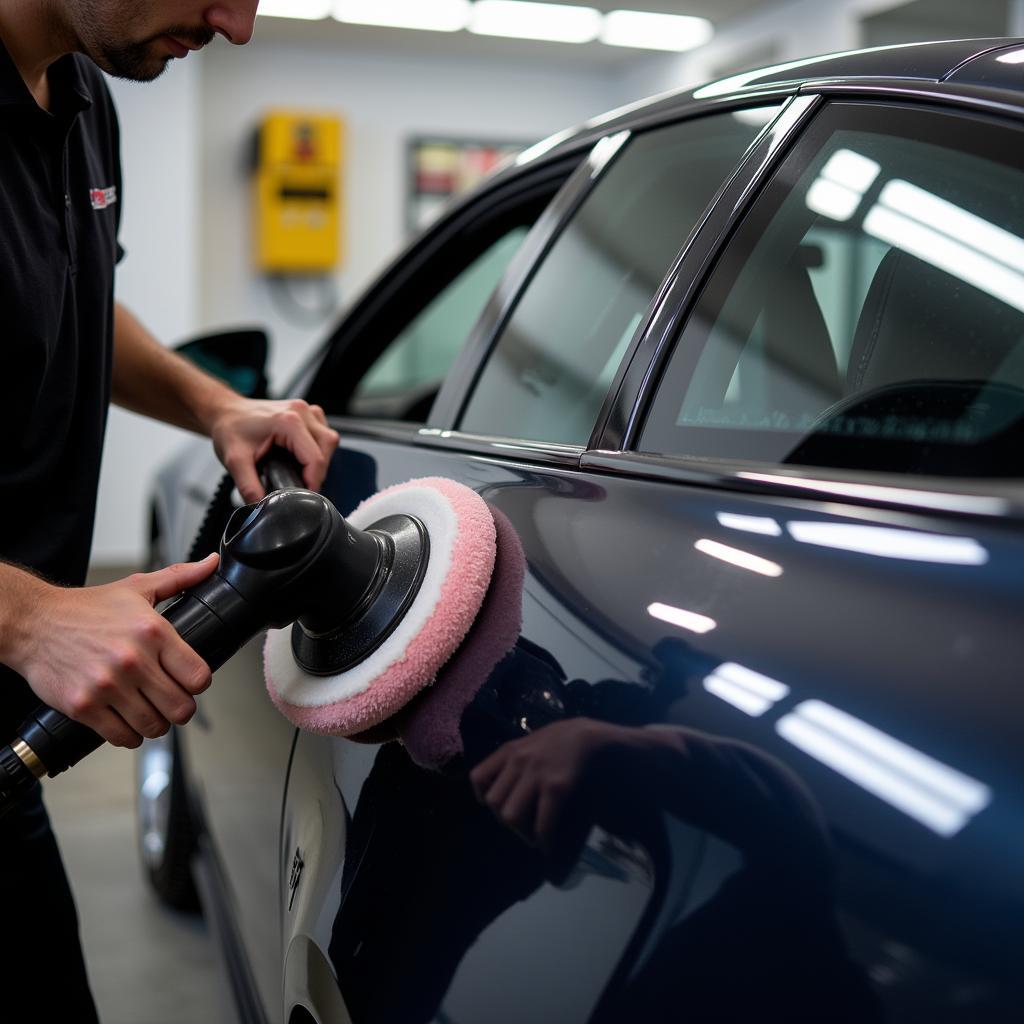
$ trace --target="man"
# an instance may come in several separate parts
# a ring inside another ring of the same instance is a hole
[[[93,524],[99,463],[108,401],[209,436],[247,501],[263,495],[254,464],[273,443],[290,449],[303,465],[306,485],[319,487],[338,439],[319,409],[304,402],[247,401],[165,349],[112,297],[121,193],[116,115],[100,71],[139,81],[155,79],[169,63],[220,36],[241,45],[251,38],[258,0],[0,0],[0,337],[3,371],[0,382],[0,742],[7,742],[26,710],[40,699],[121,746],[132,747],[192,718],[196,696],[211,682],[208,668],[153,609],[154,603],[200,581],[214,570],[217,556],[93,588],[83,588]],[[38,794],[0,822],[0,978],[0,1015],[13,1021],[22,1007],[40,1019],[78,1023],[96,1020],[78,944],[76,915],[57,849]]]

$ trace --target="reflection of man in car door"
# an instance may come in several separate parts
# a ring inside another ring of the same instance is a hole
[[[361,792],[347,839],[341,899],[329,949],[343,997],[356,1024],[433,1021],[465,955],[489,925],[548,881],[565,884],[594,825],[649,850],[662,849],[666,814],[723,840],[740,852],[742,865],[710,899],[651,936],[645,961],[632,965],[628,981],[604,993],[595,1020],[870,1021],[881,1019],[865,977],[848,956],[835,915],[834,861],[821,813],[803,784],[782,764],[746,744],[680,727],[655,725],[682,685],[683,673],[702,668],[709,659],[677,642],[661,645],[650,688],[614,680],[568,682],[550,654],[523,639],[489,676],[460,720],[465,754],[436,774],[418,769],[397,743],[383,747]]]
[[[596,1020],[695,1021],[877,1022],[882,1013],[861,969],[850,959],[836,918],[834,863],[822,815],[802,782],[779,762],[749,745],[675,726],[636,728],[584,718],[554,723],[526,737],[504,745],[470,773],[477,795],[507,827],[560,863],[574,860],[595,823],[630,833],[631,822],[666,813],[728,843],[741,854],[742,864],[706,903],[691,909],[657,935],[642,963],[633,966],[627,983],[608,994]]]
[[[152,608],[155,602],[199,581],[215,569],[215,557],[84,590],[107,405],[111,398],[123,406],[208,436],[248,501],[263,494],[254,464],[273,443],[289,448],[303,465],[306,485],[318,487],[337,439],[320,410],[304,402],[247,401],[163,348],[113,297],[114,267],[121,254],[117,236],[122,199],[116,115],[101,71],[142,82],[156,78],[172,58],[181,58],[220,35],[239,45],[251,38],[258,0],[9,0],[0,4],[0,302],[4,314],[4,374],[0,382],[2,525],[0,559],[0,740],[6,741],[37,698],[94,729],[113,744],[132,747],[191,718],[197,694],[209,683],[209,669]],[[8,923],[0,950],[6,976],[4,1015],[15,1014],[17,991],[31,993],[33,1009],[45,1019],[85,1022],[96,1019],[79,952],[75,911],[39,793],[0,823],[0,901]],[[60,979],[33,986],[32,966],[39,957],[59,966]]]

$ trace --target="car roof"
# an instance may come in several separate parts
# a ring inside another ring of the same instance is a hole
[[[689,113],[705,103],[754,97],[769,91],[776,93],[824,83],[854,83],[865,80],[934,83],[952,79],[963,85],[1007,90],[1024,95],[1024,73],[1017,63],[997,64],[993,56],[1024,47],[1024,38],[997,37],[902,44],[822,55],[751,70],[694,88],[665,93],[607,112],[577,127],[549,137],[523,153],[515,162],[520,166],[542,157],[558,157],[605,134],[637,127]],[[974,61],[979,61],[978,81],[973,81],[970,71]]]

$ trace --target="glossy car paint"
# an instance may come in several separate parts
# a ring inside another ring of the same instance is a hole
[[[253,1018],[287,1022],[297,1006],[321,1021],[715,1019],[957,1021],[1018,1019],[1021,996],[1024,719],[1019,679],[1022,547],[1017,484],[994,488],[811,471],[720,468],[619,452],[656,357],[684,312],[687,268],[706,265],[760,180],[815,102],[809,95],[777,147],[747,160],[667,282],[612,390],[592,451],[459,435],[451,417],[424,428],[337,420],[344,439],[324,490],[344,512],[380,488],[417,476],[440,474],[470,485],[513,523],[529,559],[520,647],[486,680],[460,727],[467,759],[443,775],[413,766],[398,748],[297,734],[265,700],[255,644],[220,671],[195,723],[181,735],[195,803],[205,828],[210,897],[221,909]],[[655,732],[658,724],[685,728],[688,755],[638,766],[624,749],[608,746],[583,850],[542,854],[495,820],[471,795],[467,771],[503,743],[566,719]],[[1019,103],[997,63],[1009,41],[974,41],[849,56],[751,78],[744,89],[803,89],[812,93],[935,96],[940,89],[961,104]],[[167,557],[179,557],[220,474],[211,456],[192,450],[164,475],[158,506]],[[633,125],[678,118],[701,100],[683,95],[603,120],[553,148],[544,160]],[[493,337],[478,331],[470,346],[488,347]],[[735,93],[705,102],[740,103]]]

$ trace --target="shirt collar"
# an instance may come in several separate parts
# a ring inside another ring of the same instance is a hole
[[[83,110],[92,105],[92,96],[83,76],[79,58],[72,54],[67,54],[53,63],[50,68],[50,82],[54,95],[54,108],[67,107],[76,110]],[[27,105],[36,106],[36,102],[4,44],[0,39],[0,106],[17,105]]]

